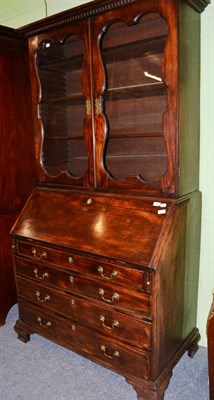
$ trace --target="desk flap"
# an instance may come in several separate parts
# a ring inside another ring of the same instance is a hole
[[[11,233],[14,236],[31,239],[47,243],[107,257],[145,266],[149,265],[169,210],[172,205],[168,204],[158,203],[154,204],[150,199],[132,199],[106,195],[81,193],[70,190],[61,190],[43,189],[37,188],[33,192],[15,225]]]

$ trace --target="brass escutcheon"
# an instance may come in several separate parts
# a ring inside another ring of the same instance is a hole
[[[92,198],[90,196],[86,201],[87,206],[88,205],[92,204]]]

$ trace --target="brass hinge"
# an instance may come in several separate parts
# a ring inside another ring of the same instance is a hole
[[[95,101],[95,110],[97,115],[100,115],[102,112],[102,104],[100,98],[96,98]]]
[[[86,113],[89,117],[91,114],[91,102],[88,98],[86,101]]]

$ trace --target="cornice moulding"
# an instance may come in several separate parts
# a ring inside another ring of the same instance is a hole
[[[34,23],[28,25],[24,27],[20,28],[20,32],[24,34],[26,37],[30,37],[47,32],[52,30],[57,29],[75,22],[82,19],[93,16],[113,10],[124,5],[137,2],[139,0],[105,0],[107,1],[100,0],[90,2],[54,15],[50,17],[40,20]],[[195,9],[199,13],[203,12],[205,8],[210,2],[210,0],[182,0]]]

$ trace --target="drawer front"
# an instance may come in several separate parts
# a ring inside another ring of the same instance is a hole
[[[113,306],[114,308],[122,310],[129,313],[134,313],[138,315],[138,317],[150,317],[150,299],[149,295],[144,294],[130,290],[123,286],[116,285],[112,283],[99,282],[86,279],[75,274],[71,271],[70,273],[52,268],[43,265],[31,263],[24,260],[20,260],[16,259],[17,273],[25,276],[32,277],[35,279],[41,278],[47,284],[53,285],[57,287],[78,295],[86,297],[100,302],[105,305]]]
[[[115,338],[120,338],[125,341],[133,343],[136,347],[143,348],[150,348],[151,342],[151,324],[147,322],[137,320],[133,318],[129,317],[129,323],[127,323],[127,316],[117,312],[108,307],[100,307],[95,303],[91,303],[75,296],[51,289],[52,288],[18,277],[17,276],[18,290],[18,295],[42,306],[45,310],[49,309],[73,318],[79,320],[81,324],[86,326],[90,325],[101,332]]]
[[[132,268],[128,268],[122,265],[111,263],[104,262],[88,257],[84,257],[74,253],[68,253],[20,241],[17,241],[16,247],[18,255],[26,257],[30,259],[41,263],[57,265],[63,268],[70,269],[82,274],[89,274],[96,278],[100,278],[101,280],[109,282],[110,281],[130,286],[136,289],[141,289],[147,292],[149,292],[151,288],[151,275],[149,272],[136,270]]]
[[[128,373],[128,374],[145,380],[149,379],[150,373],[150,355],[147,353],[139,349],[135,349],[128,345],[123,343],[123,344],[109,337],[97,333],[63,318],[56,317],[53,313],[44,311],[41,307],[32,306],[25,301],[20,301],[19,305],[20,319],[25,323],[32,327],[31,332],[39,333],[48,338],[83,355],[113,370],[121,372],[123,374]]]

